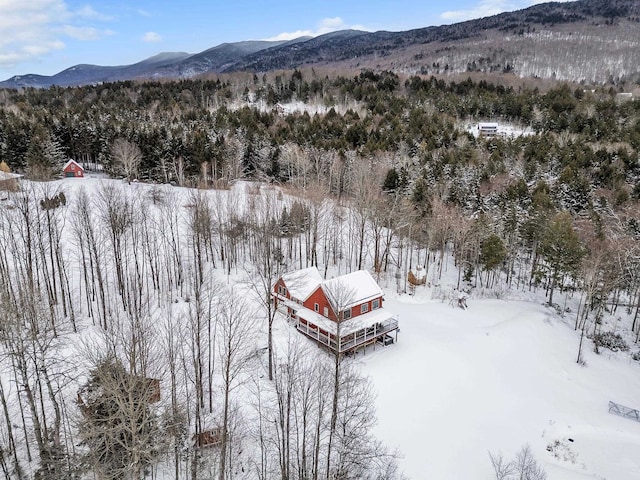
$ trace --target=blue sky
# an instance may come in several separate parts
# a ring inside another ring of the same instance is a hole
[[[51,75],[76,64],[119,65],[131,64],[161,52],[174,51],[196,53],[224,42],[263,39],[289,39],[304,35],[315,35],[348,28],[374,31],[381,30],[397,31],[451,23],[526,7],[542,1],[536,0],[450,0],[446,2],[422,0],[323,0],[280,0],[268,1],[246,0],[209,1],[191,0],[144,0],[140,1],[108,0],[95,1],[69,0],[0,0],[0,80],[27,73]]]

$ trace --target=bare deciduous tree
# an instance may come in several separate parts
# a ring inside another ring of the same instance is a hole
[[[220,450],[220,462],[219,479],[224,480],[230,477],[228,470],[231,466],[230,450],[230,431],[232,416],[232,402],[231,393],[238,385],[252,357],[254,350],[253,338],[255,331],[255,323],[256,313],[248,302],[236,292],[229,290],[220,296],[216,311],[217,334],[216,339],[220,371],[222,379],[222,419],[221,426],[222,434]]]
[[[147,311],[128,311],[116,316],[109,322],[109,331],[103,331],[96,341],[86,345],[83,352],[90,369],[88,381],[80,388],[78,399],[81,415],[78,425],[80,436],[88,448],[87,459],[95,470],[104,478],[119,478],[123,476],[133,479],[143,479],[145,469],[153,464],[163,450],[164,434],[159,427],[159,413],[156,404],[160,399],[159,379],[164,373],[160,348],[153,322]]]
[[[137,175],[139,166],[142,159],[142,153],[139,147],[134,143],[120,137],[114,140],[112,147],[112,154],[115,161],[119,166],[129,183]]]
[[[144,469],[152,463],[157,457],[163,434],[158,427],[157,420],[152,408],[153,387],[151,383],[144,377],[131,374],[118,359],[109,354],[106,358],[97,357],[88,381],[80,391],[80,407],[82,411],[82,419],[79,426],[80,435],[84,444],[88,447],[87,458],[89,465],[104,479],[130,478],[138,480],[144,478]]]
[[[494,472],[495,476],[495,480],[508,480],[513,473],[514,473],[514,469],[512,463],[506,460],[502,452],[498,452],[497,454],[493,454],[489,451],[489,455]]]
[[[335,343],[335,352],[333,378],[333,388],[330,427],[327,445],[327,480],[329,476],[333,443],[336,432],[338,416],[338,409],[341,393],[341,369],[343,357],[340,342],[342,330],[342,323],[351,317],[351,313],[348,307],[353,301],[356,293],[352,287],[338,279],[330,282],[324,282],[323,289],[325,294],[334,312],[336,324]]]
[[[271,296],[273,286],[286,269],[286,262],[279,245],[276,218],[277,220],[277,204],[274,192],[268,192],[260,195],[256,202],[252,217],[252,230],[254,235],[255,253],[255,258],[249,270],[250,284],[256,293],[260,303],[267,315],[267,328],[268,372],[269,380],[273,380],[273,323],[277,312]]]
[[[489,453],[496,480],[546,480],[547,475],[543,468],[538,463],[534,457],[528,444],[525,444],[516,454],[515,458],[511,461],[507,461],[501,452],[497,454]]]

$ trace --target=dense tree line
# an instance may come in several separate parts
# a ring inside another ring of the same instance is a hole
[[[350,151],[361,157],[408,150],[409,155],[424,163],[441,152],[448,163],[466,164],[478,161],[490,174],[497,169],[508,170],[514,157],[525,156],[530,174],[540,169],[548,170],[548,163],[557,158],[560,167],[571,165],[596,172],[600,178],[611,183],[616,175],[637,175],[637,152],[640,142],[639,106],[637,102],[616,103],[615,91],[600,88],[593,92],[561,84],[544,92],[524,87],[516,88],[467,79],[457,82],[413,76],[403,81],[394,73],[366,71],[355,77],[324,78],[295,71],[261,79],[198,80],[158,83],[124,82],[94,86],[41,90],[3,91],[0,100],[0,157],[14,170],[32,172],[34,177],[50,174],[50,168],[64,158],[99,163],[113,173],[120,173],[112,147],[118,137],[137,145],[142,153],[138,176],[155,181],[199,181],[206,165],[212,181],[236,175],[289,181],[290,177],[280,157],[284,146],[289,143],[345,156]],[[533,128],[539,135],[533,138],[488,143],[478,141],[458,126],[463,122],[481,119],[498,119]],[[319,115],[302,112],[283,113],[273,106],[293,100],[318,104],[330,110]],[[458,144],[467,141],[463,153]],[[239,165],[232,166],[234,154]],[[261,102],[268,108],[255,108]]]

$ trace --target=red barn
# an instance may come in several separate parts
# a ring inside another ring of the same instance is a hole
[[[389,334],[395,331],[397,340],[398,318],[382,307],[383,293],[369,272],[362,270],[328,280],[323,280],[317,269],[313,267],[284,274],[274,285],[272,295],[276,304],[286,307],[287,315],[299,331],[327,347],[335,353],[348,353],[377,342],[385,345],[394,341]]]
[[[65,177],[84,177],[84,168],[79,164],[73,160],[69,160],[63,168],[63,172]]]

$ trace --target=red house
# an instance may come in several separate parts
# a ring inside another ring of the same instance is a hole
[[[63,168],[63,172],[65,177],[84,177],[84,168],[79,164],[73,160],[69,160]]]
[[[288,317],[300,332],[326,346],[335,353],[349,353],[377,342],[386,345],[395,340],[390,334],[395,331],[397,341],[398,317],[383,308],[383,292],[370,274],[364,270],[357,271],[328,280],[323,280],[316,267],[313,267],[284,274],[275,284],[272,293],[276,306],[285,306]]]

